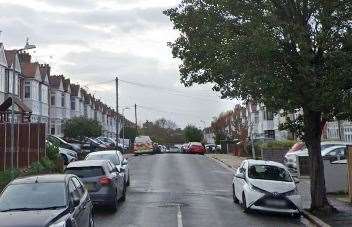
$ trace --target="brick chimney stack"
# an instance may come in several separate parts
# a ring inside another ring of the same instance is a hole
[[[51,68],[49,64],[40,64],[40,68],[44,69],[48,76],[50,76]]]
[[[31,55],[29,53],[25,52],[21,52],[20,54],[19,52],[19,57],[20,63],[31,63]]]

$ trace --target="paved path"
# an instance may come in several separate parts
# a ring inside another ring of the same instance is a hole
[[[245,214],[238,205],[233,204],[232,199],[231,185],[233,172],[214,161],[204,156],[179,154],[160,154],[162,155],[143,156],[133,157],[129,159],[131,174],[131,185],[128,189],[127,199],[115,214],[98,208],[95,213],[96,226],[108,227],[112,226],[135,227],[216,227],[230,227],[237,226],[241,227],[250,226],[302,226],[301,220],[292,218],[288,216],[261,214],[257,213]]]

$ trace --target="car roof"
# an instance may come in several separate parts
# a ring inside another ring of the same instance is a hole
[[[16,179],[11,182],[11,184],[16,184],[35,183],[49,183],[62,182],[66,182],[70,176],[75,176],[71,174],[46,174],[44,175],[38,175],[34,176],[22,177]]]
[[[117,151],[115,150],[105,150],[103,151],[98,151],[89,153],[88,155],[92,155],[105,154],[117,154]]]
[[[67,168],[83,167],[98,166],[105,166],[109,160],[84,160],[82,161],[78,161],[72,162],[68,164]]]
[[[321,141],[322,146],[323,145],[328,144],[337,144],[346,145],[350,144],[351,146],[352,143],[341,141]]]
[[[245,160],[248,164],[249,165],[267,165],[274,166],[282,168],[284,168],[286,167],[282,164],[277,162],[271,161],[261,160],[247,159],[249,160]]]
[[[348,146],[344,145],[336,145],[338,146],[333,146],[326,148],[322,150],[321,151],[322,155],[323,155],[335,149],[340,148],[345,148]]]

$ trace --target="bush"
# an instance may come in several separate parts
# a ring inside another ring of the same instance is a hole
[[[45,168],[40,161],[36,161],[38,162],[33,162],[29,168],[28,170],[28,174],[31,175],[37,175],[43,173],[44,173],[45,169]]]
[[[59,157],[59,148],[56,146],[52,144],[51,144],[47,146],[47,158],[52,161],[56,163],[58,161]]]
[[[276,150],[283,149],[290,149],[296,142],[297,141],[287,140],[283,140],[281,141],[266,141],[258,145],[260,149],[278,149]]]
[[[6,186],[11,180],[12,176],[15,178],[19,176],[20,175],[20,171],[17,169],[12,170],[14,171],[9,170],[1,171],[0,174],[0,188],[1,190],[2,186]]]

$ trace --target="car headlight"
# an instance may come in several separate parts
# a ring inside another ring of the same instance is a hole
[[[266,191],[261,189],[251,184],[248,184],[249,188],[254,191],[265,194],[268,192]]]
[[[54,224],[52,224],[48,227],[66,227],[66,221],[62,221]]]

